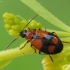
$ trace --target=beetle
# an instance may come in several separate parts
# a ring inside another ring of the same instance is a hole
[[[39,50],[39,54],[41,54],[41,52],[42,52],[49,55],[53,63],[53,60],[51,56],[50,55],[56,54],[61,52],[63,49],[63,43],[62,42],[56,34],[55,32],[50,32],[39,29],[38,30],[34,29],[30,29],[29,27],[29,30],[25,30],[25,28],[34,18],[38,16],[37,14],[36,16],[29,21],[20,33],[20,35],[11,42],[6,48],[7,50],[9,46],[16,40],[20,37],[24,38],[28,41],[23,45],[25,46],[23,46],[18,50],[20,50],[25,47],[26,44],[30,42],[31,42],[31,46],[35,51],[35,53],[37,48]],[[66,43],[68,43],[67,41]]]
[[[58,38],[57,34],[56,36],[54,32],[51,33],[46,31],[45,31],[38,29],[40,30],[34,30],[36,29],[32,30],[27,30],[29,31],[25,30],[21,31],[20,34],[20,35],[22,38],[26,38],[27,41],[24,46],[19,49],[21,49],[29,42],[31,42],[31,46],[35,51],[35,53],[37,48],[39,50],[39,54],[41,54],[41,52],[42,52],[49,55],[52,61],[53,61],[50,55],[56,54],[61,52],[63,50],[63,46],[62,41]],[[35,48],[36,48],[36,49],[35,50]]]
[[[26,38],[27,41],[26,44],[29,42],[31,42],[31,47],[34,46],[34,48],[38,49],[39,51],[40,52],[38,53],[43,52],[47,54],[55,54],[59,53],[63,50],[63,46],[62,41],[53,33],[55,32],[50,33],[50,32],[45,31],[38,29],[40,30],[34,30],[36,29],[32,30],[27,30],[29,31],[25,30],[24,30],[20,32],[20,36],[23,38]],[[20,48],[21,50],[24,46]]]

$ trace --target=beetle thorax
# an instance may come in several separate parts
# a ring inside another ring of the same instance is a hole
[[[32,38],[35,33],[35,31],[33,30],[29,30],[28,32],[27,30],[26,37],[24,37],[28,40],[32,39]]]

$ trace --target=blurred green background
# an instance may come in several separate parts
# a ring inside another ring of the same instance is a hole
[[[32,17],[36,15],[36,13],[28,7],[25,5],[19,0],[0,0],[0,51],[4,50],[6,47],[10,42],[10,41],[14,39],[14,37],[10,36],[7,32],[4,27],[4,23],[2,15],[6,12],[12,13],[16,15],[19,15],[28,20],[32,18]],[[37,52],[36,54],[32,54],[24,56],[19,57],[14,59],[12,62],[2,69],[0,70],[43,70],[41,62],[42,60],[45,56],[41,55],[40,56]],[[68,25],[70,25],[70,0],[36,0],[47,9],[53,14],[57,17],[62,21]],[[48,28],[53,29],[60,30],[60,29],[54,26],[42,18],[38,16],[37,18],[34,18],[43,25],[46,29]],[[22,39],[19,39],[10,46],[11,47],[13,48],[18,46],[25,40],[21,38]]]

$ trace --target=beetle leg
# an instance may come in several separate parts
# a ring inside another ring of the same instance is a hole
[[[36,54],[36,49],[34,47],[33,48],[31,43],[31,45],[31,48],[35,49],[34,50]]]
[[[42,30],[40,28],[37,30]]]
[[[58,35],[54,32],[52,32],[53,34],[57,36]]]
[[[46,54],[42,54],[40,50],[39,53],[39,54],[43,55],[47,55]],[[51,56],[49,54],[49,56],[52,61],[53,62],[54,62]]]
[[[44,53],[44,54],[40,52],[42,51],[39,50],[39,54],[43,55],[47,55]]]
[[[49,56],[52,61],[53,62],[54,62],[51,56],[49,54]]]
[[[61,42],[65,43],[69,43],[70,45],[70,42],[64,41]]]
[[[30,30],[30,28],[27,29]]]

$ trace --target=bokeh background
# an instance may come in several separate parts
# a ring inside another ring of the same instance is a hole
[[[28,7],[25,5],[19,0],[0,0],[0,51],[4,50],[6,47],[10,42],[10,41],[14,39],[14,37],[10,36],[5,29],[4,26],[5,23],[4,23],[2,15],[6,12],[12,13],[16,15],[19,15],[28,20],[32,18],[32,17],[36,15],[36,13]],[[41,62],[42,60],[45,56],[41,55],[40,55],[37,53],[33,54],[32,54],[24,56],[19,57],[12,60],[12,62],[2,69],[0,70],[43,70]],[[47,9],[59,19],[68,25],[70,25],[70,0],[36,0]],[[41,23],[46,29],[48,28],[53,29],[60,30],[60,29],[54,26],[39,16],[36,18],[35,19],[35,20]],[[22,39],[19,39],[13,43],[10,47],[11,48],[17,47],[25,40],[21,38]]]

